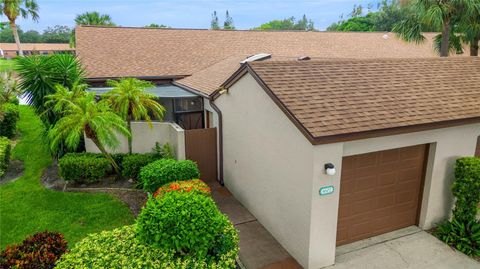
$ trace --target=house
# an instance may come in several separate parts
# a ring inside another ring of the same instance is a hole
[[[389,33],[267,32],[103,27],[80,27],[76,29],[77,54],[86,66],[90,83],[100,88],[107,79],[131,76],[156,82],[160,91],[166,87],[178,87],[196,96],[201,102],[194,113],[201,113],[202,125],[187,126],[175,117],[177,96],[173,98],[171,123],[159,122],[154,129],[148,130],[145,123],[137,122],[133,129],[134,149],[145,152],[157,138],[170,143],[182,157],[198,161],[203,178],[219,180],[243,203],[304,268],[320,268],[334,263],[336,246],[345,244],[412,225],[428,229],[449,215],[452,203],[450,191],[453,163],[457,157],[473,155],[480,146],[480,88],[478,81],[480,59],[471,57],[436,58],[432,48],[433,33],[427,35],[427,42],[419,45],[406,43]],[[93,150],[86,140],[87,149]]]
[[[21,45],[24,55],[30,55],[37,54],[46,55],[55,53],[74,52],[75,48],[71,48],[69,44],[49,43],[21,43]],[[18,56],[18,48],[16,43],[0,43],[0,56],[6,59],[10,59]]]

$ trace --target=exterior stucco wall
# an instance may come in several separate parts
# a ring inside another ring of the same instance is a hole
[[[136,153],[143,153],[152,152],[152,149],[157,141],[161,144],[169,143],[172,147],[175,153],[177,159],[185,159],[185,143],[184,130],[176,124],[165,122],[152,122],[152,128],[145,122],[132,122],[132,151]],[[128,152],[128,144],[127,139],[123,136],[119,136],[120,146],[114,150],[110,150],[110,152],[124,153]],[[85,138],[85,146],[87,152],[99,152],[98,148],[94,145],[90,139]]]
[[[312,177],[313,148],[292,123],[250,75],[246,75],[230,88],[229,93],[219,97],[214,103],[221,109],[223,116],[224,167],[224,178],[225,184],[234,195],[272,234],[304,267],[308,267],[310,216],[310,204]]]

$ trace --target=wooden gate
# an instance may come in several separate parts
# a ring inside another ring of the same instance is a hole
[[[199,129],[185,130],[185,146],[186,158],[192,160],[196,162],[199,168],[201,175],[201,179],[208,181],[211,180],[217,180],[217,128],[207,128],[205,129]]]

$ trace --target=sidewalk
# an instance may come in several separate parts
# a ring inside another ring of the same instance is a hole
[[[222,187],[218,182],[206,182],[211,188],[213,197],[222,212],[228,216],[239,232],[240,241],[239,245],[240,247],[239,258],[244,267],[248,269],[291,269],[302,268],[260,223],[256,219],[248,210],[239,203],[226,187]]]

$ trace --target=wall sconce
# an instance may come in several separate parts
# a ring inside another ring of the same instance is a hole
[[[326,164],[325,165],[325,173],[328,175],[332,176],[336,174],[336,171],[334,165],[332,163],[328,163]]]

